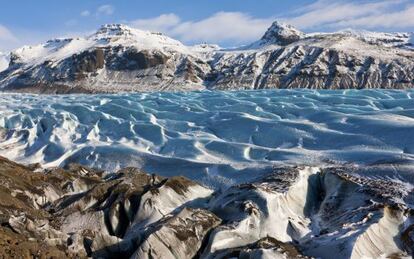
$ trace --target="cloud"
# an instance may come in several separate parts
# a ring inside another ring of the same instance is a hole
[[[182,21],[176,14],[164,14],[154,18],[137,20],[130,22],[130,25],[140,29],[159,31],[171,36],[187,42],[199,42],[203,41],[208,42],[232,42],[236,43],[250,41],[258,39],[270,25],[274,19],[270,18],[266,19],[256,18],[246,14],[238,12],[219,12],[209,17],[196,21]]]
[[[97,8],[96,15],[111,15],[113,14],[115,9],[114,8],[113,6],[109,5],[102,5]]]
[[[414,26],[414,4],[410,4],[409,0],[382,0],[378,1],[366,0],[353,1],[337,0],[319,0],[294,10],[282,16],[260,18],[254,17],[248,14],[239,12],[219,12],[203,19],[195,20],[183,20],[175,14],[170,13],[147,19],[140,19],[129,22],[131,26],[141,29],[155,31],[159,31],[185,42],[191,43],[198,42],[212,42],[237,44],[242,43],[247,43],[259,39],[274,20],[280,20],[294,25],[300,29],[310,32],[318,30],[323,31],[327,31],[338,30],[348,28],[382,30],[395,30],[412,29]]]
[[[351,27],[362,29],[376,29],[393,28],[398,29],[411,27],[414,23],[413,16],[414,18],[413,6],[407,5],[405,0],[386,0],[373,2],[371,1],[338,1],[319,0],[314,3],[297,10],[296,16],[284,18],[286,21],[302,29],[337,29]]]
[[[79,14],[83,17],[87,17],[90,16],[91,12],[90,14],[90,11],[86,10],[83,11]]]
[[[163,14],[157,17],[148,19],[140,19],[130,22],[130,25],[140,29],[152,31],[167,32],[172,29],[176,26],[181,22],[181,20],[177,15],[170,13],[172,14]]]
[[[0,40],[3,41],[10,41],[14,42],[18,41],[18,40],[14,34],[6,27],[0,24]]]
[[[345,21],[338,22],[335,26],[344,27],[364,27],[370,29],[379,27],[386,28],[404,29],[414,27],[414,5],[413,5],[404,10],[388,13],[384,13],[379,15],[363,17],[360,17],[356,19]]]
[[[8,28],[3,25],[0,24],[0,51],[3,51],[11,49],[18,45],[20,41],[19,40]]]
[[[238,12],[219,12],[205,19],[194,22],[192,21],[184,22],[173,28],[172,33],[179,36],[182,40],[191,41],[197,40],[206,41],[220,41],[227,40],[239,42],[243,42],[258,39],[270,25],[274,19],[272,18],[265,19],[255,18],[246,14]]]

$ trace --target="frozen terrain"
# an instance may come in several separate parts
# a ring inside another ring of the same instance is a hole
[[[12,257],[97,258],[316,258],[329,259],[412,258],[414,249],[414,91],[345,90],[341,91],[291,90],[263,90],[259,91],[210,91],[173,93],[44,95],[0,93],[0,256]],[[26,164],[17,164],[5,158]]]
[[[26,167],[8,160],[0,156],[0,174],[1,178],[0,199],[0,256],[7,258],[122,258],[174,259],[179,258],[221,259],[225,258],[284,259],[302,258],[343,259],[412,258],[414,250],[414,212],[413,171],[396,165],[383,165],[358,167],[286,167],[274,168],[250,181],[221,190],[212,190],[181,176],[166,178],[154,174],[150,175],[136,168],[124,168],[107,177],[100,171],[75,164],[69,165],[66,169],[54,168],[42,171],[34,166]]]
[[[182,175],[214,187],[231,185],[251,179],[275,166],[296,165],[312,166],[394,164],[409,166],[414,164],[414,91],[343,90],[338,91],[286,90],[263,90],[230,92],[212,91],[177,93],[159,93],[96,95],[58,95],[0,94],[0,155],[25,164],[40,163],[45,167],[64,166],[71,162],[75,162],[113,172],[123,167],[134,166],[149,172],[167,176]]]

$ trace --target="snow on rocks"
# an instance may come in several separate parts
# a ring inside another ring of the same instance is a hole
[[[165,178],[147,174],[135,168],[124,168],[117,173],[99,177],[94,171],[78,166],[71,166],[71,171],[55,169],[59,171],[34,172],[30,168],[0,159],[0,173],[8,179],[0,190],[11,188],[40,193],[41,189],[33,189],[20,179],[32,179],[38,186],[49,184],[60,197],[41,206],[35,206],[31,200],[3,192],[0,201],[1,218],[0,235],[5,235],[11,231],[19,238],[29,238],[34,246],[57,246],[58,252],[74,257],[78,256],[140,258],[224,258],[229,256],[247,258],[374,258],[396,256],[403,258],[412,254],[414,221],[413,202],[414,195],[412,185],[402,184],[396,179],[379,177],[389,171],[399,170],[397,165],[386,165],[367,167],[279,167],[248,182],[217,191],[211,190],[183,177]],[[90,183],[90,189],[82,192],[69,192],[64,186],[76,176]],[[4,244],[0,243],[0,254],[11,250]],[[23,249],[12,248],[13,253],[33,253]],[[71,177],[57,178],[57,172]],[[374,171],[381,174],[373,177],[369,174]]]
[[[268,28],[268,29],[259,42],[260,45],[272,44],[283,45],[281,46],[288,45],[297,41],[298,41],[306,36],[306,34],[300,31],[293,26],[288,24],[276,21]]]
[[[339,32],[353,37],[355,37],[366,42],[372,44],[380,45],[390,47],[411,47],[409,46],[412,42],[412,33],[392,33],[374,32],[363,30],[359,30],[348,29]]]
[[[135,258],[139,259],[144,258],[193,258],[198,252],[203,242],[204,238],[210,230],[219,225],[222,220],[207,210],[199,209],[184,208],[176,216],[168,217],[159,222],[154,228],[153,232],[143,241],[131,258]]]
[[[378,222],[371,225],[356,239],[354,246],[352,250],[351,258],[361,258],[365,257],[374,258],[379,258],[386,255],[391,255],[403,257],[404,253],[403,249],[404,245],[402,240],[395,241],[394,238],[401,235],[401,228],[403,228],[410,216],[400,208],[395,208],[387,206],[382,209],[383,216],[378,221]],[[406,247],[406,252],[410,248]]]
[[[270,237],[265,237],[254,243],[248,245],[235,248],[225,249],[223,251],[219,251],[214,254],[214,258],[244,258],[253,259],[257,258],[268,259],[277,259],[310,258],[301,254],[295,245],[288,243],[284,243],[274,238]]]
[[[349,30],[332,33],[304,33],[290,25],[275,21],[260,40],[239,48],[225,49],[215,45],[201,44],[194,46],[187,46],[178,41],[159,33],[139,30],[120,24],[110,24],[104,25],[91,35],[83,37],[50,40],[43,44],[22,47],[10,53],[10,67],[0,75],[0,89],[4,91],[18,91],[42,93],[83,93],[134,91],[144,92],[159,91],[175,91],[215,89],[308,88],[336,89],[361,88],[412,88],[414,79],[413,62],[412,33],[385,33]]]
[[[308,226],[310,222],[304,214],[304,210],[308,189],[308,180],[310,175],[315,173],[315,169],[308,168],[301,171],[294,169],[283,169],[275,171],[273,174],[263,178],[256,182],[235,186],[224,192],[212,201],[211,209],[215,213],[229,223],[219,227],[214,230],[210,238],[209,246],[206,252],[210,254],[224,249],[247,245],[267,236],[272,236],[283,242],[290,242],[294,240],[298,240],[309,232]],[[278,221],[278,225],[273,223]]]
[[[132,223],[132,224],[136,225],[125,234],[127,235],[131,235],[131,233],[138,229],[144,229],[150,225],[158,221],[165,216],[182,207],[183,206],[203,206],[207,199],[212,195],[213,191],[203,187],[183,177],[171,177],[163,182],[158,186],[145,193],[141,198],[137,214],[136,214]]]

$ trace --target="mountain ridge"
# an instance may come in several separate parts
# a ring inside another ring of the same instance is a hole
[[[331,33],[304,33],[292,26],[276,21],[270,26],[261,39],[247,46],[231,49],[220,48],[216,45],[203,44],[192,46],[187,46],[178,41],[160,33],[138,30],[122,24],[105,24],[90,36],[74,38],[49,40],[44,44],[23,47],[11,52],[9,67],[0,74],[0,91],[48,92],[53,93],[76,92],[162,91],[177,91],[210,89],[216,90],[275,88],[306,88],[329,89],[368,88],[411,88],[414,84],[414,53],[412,33],[388,33],[348,30]]]

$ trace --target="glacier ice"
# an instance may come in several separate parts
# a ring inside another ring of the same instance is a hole
[[[226,186],[250,179],[258,174],[278,165],[326,165],[351,163],[355,165],[386,163],[412,164],[414,160],[414,91],[380,90],[352,90],[330,91],[296,90],[263,90],[259,91],[209,91],[195,92],[75,95],[42,95],[1,93],[0,98],[0,155],[24,163],[41,163],[47,167],[64,166],[72,161],[113,172],[129,165],[166,176],[183,175],[200,181],[209,186]]]

